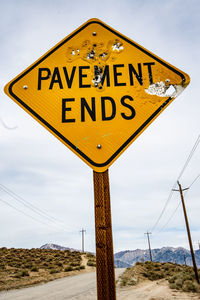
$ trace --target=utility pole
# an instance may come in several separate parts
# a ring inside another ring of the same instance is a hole
[[[82,234],[82,252],[84,252],[84,233],[86,233],[86,229],[85,231],[82,227],[82,230],[80,231]]]
[[[147,231],[147,233],[144,233],[147,235],[149,248],[149,252],[151,263],[152,261],[152,253],[151,248],[149,235],[152,233]]]
[[[173,189],[173,191],[179,191],[180,193],[182,205],[185,219],[186,226],[188,237],[191,254],[191,258],[192,257],[194,271],[197,282],[200,283],[199,279],[198,272],[196,264],[194,252],[192,242],[190,231],[189,224],[187,216],[186,209],[184,201],[183,192],[184,190],[188,190],[189,188],[182,189],[181,185],[178,180],[177,182],[179,187],[179,190]]]

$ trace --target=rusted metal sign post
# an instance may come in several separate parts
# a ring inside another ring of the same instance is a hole
[[[108,174],[108,168],[175,98],[180,94],[189,83],[190,79],[188,75],[160,58],[138,44],[112,28],[98,19],[91,19],[74,31],[6,85],[4,92],[42,125],[93,169],[94,173],[96,246],[97,258],[97,276],[98,300],[115,300],[115,283],[109,187]]]

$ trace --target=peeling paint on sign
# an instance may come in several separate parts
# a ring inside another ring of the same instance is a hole
[[[174,98],[178,96],[185,88],[185,86],[181,84],[182,85],[170,84],[169,83],[170,80],[167,79],[165,82],[162,81],[158,82],[154,83],[156,84],[151,84],[148,89],[145,89],[145,91],[147,94],[154,95],[161,97],[170,97]]]

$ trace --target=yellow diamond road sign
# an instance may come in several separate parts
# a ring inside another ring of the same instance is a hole
[[[18,104],[97,172],[105,171],[119,156],[175,98],[189,83],[189,76],[99,20],[91,19],[64,39],[6,85],[5,92]]]

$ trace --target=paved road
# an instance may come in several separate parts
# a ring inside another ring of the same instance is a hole
[[[0,299],[5,300],[66,300],[64,299],[72,300],[96,300],[96,275],[95,271],[90,273],[87,273],[55,280],[45,284],[38,285],[33,287],[25,288],[17,290],[13,290],[0,293]],[[116,269],[116,277],[120,275],[125,269]]]
[[[0,300],[66,300],[64,299],[73,300],[96,300],[96,274],[92,272],[64,278],[53,281],[45,284],[27,288],[5,292],[0,292]],[[200,296],[190,293],[183,293],[175,290],[171,290],[168,285],[167,281],[163,280],[155,281],[149,281],[147,280],[135,286],[130,287],[126,287],[122,289],[117,288],[117,300],[186,300],[200,300]],[[116,269],[117,275],[116,277],[122,273],[124,269]]]

